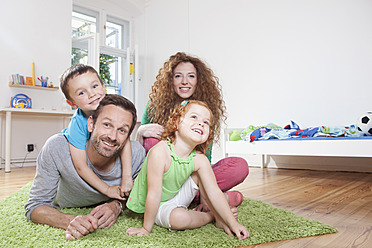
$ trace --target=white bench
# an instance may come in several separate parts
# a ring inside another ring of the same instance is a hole
[[[241,141],[229,141],[229,134],[234,130],[243,130],[241,129],[236,129],[228,128],[224,130],[222,147],[224,156],[226,157],[230,154],[261,155],[261,167],[267,167],[266,159],[266,155],[276,155],[299,156],[324,156],[347,157],[372,157],[372,139],[344,139],[330,138],[326,140],[298,139],[279,140],[271,139],[273,140],[256,141],[252,142],[240,140]]]

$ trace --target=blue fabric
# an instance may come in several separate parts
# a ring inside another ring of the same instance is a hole
[[[75,112],[68,127],[60,132],[66,137],[70,144],[71,144],[77,148],[83,150],[85,150],[87,140],[89,139],[90,135],[88,131],[87,124],[87,118],[82,111],[79,107]]]
[[[310,127],[312,128],[308,128],[303,130],[298,130],[290,133],[290,136],[308,137],[312,137],[319,131],[319,127]]]
[[[301,137],[295,138],[279,139],[275,139],[275,141],[287,141],[300,140],[298,141],[305,140],[303,141],[310,140],[331,140],[335,141],[340,140],[372,140],[372,136],[362,136],[356,137],[354,136],[334,137],[333,138],[329,137],[323,137],[317,136],[319,137]],[[259,141],[273,141],[273,139],[263,139]]]
[[[287,125],[283,128],[276,128],[260,127],[251,132],[249,132],[246,134],[242,134],[241,137],[243,140],[252,142],[259,140],[282,139],[294,139],[304,138],[323,137],[359,137],[363,137],[366,135],[362,132],[358,131],[356,125],[344,126],[328,126],[312,127],[304,129],[300,129],[299,125],[292,121],[291,120],[291,124]]]

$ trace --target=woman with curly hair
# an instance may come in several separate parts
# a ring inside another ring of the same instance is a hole
[[[185,100],[197,100],[205,102],[211,110],[212,113],[219,122],[216,123],[214,133],[215,133],[214,140],[218,140],[219,135],[221,128],[221,124],[226,121],[226,109],[222,95],[222,91],[218,79],[210,68],[201,59],[186,54],[182,52],[179,52],[174,55],[170,56],[169,60],[165,62],[163,66],[160,70],[152,87],[152,91],[149,96],[150,99],[144,112],[141,124],[137,132],[137,139],[145,147],[146,152],[153,146],[158,143],[164,130],[164,126],[168,120],[175,107]],[[218,161],[212,168],[215,174],[220,189],[224,192],[239,184],[244,181],[248,174],[248,164],[244,159],[236,157],[229,157]],[[229,202],[231,206],[241,203],[242,199],[241,193],[236,191],[229,191]],[[206,152],[207,158],[211,161],[212,144]],[[201,204],[197,209],[202,210],[207,205]]]

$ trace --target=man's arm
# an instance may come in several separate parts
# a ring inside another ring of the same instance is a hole
[[[37,160],[37,168],[36,173],[29,195],[29,199],[25,206],[25,213],[28,221],[32,218],[30,216],[37,207],[44,205],[52,208],[56,206],[53,203],[53,199],[56,195],[58,184],[60,179],[60,175],[55,163],[55,159],[52,154],[55,146],[58,142],[58,137],[55,135],[48,139],[39,154]]]
[[[93,209],[89,215],[81,215],[77,216],[63,213],[56,209],[52,207],[45,205],[40,206],[34,209],[31,215],[31,219],[34,223],[47,225],[58,228],[64,229],[66,230],[65,235],[66,240],[71,240],[79,238],[88,234],[92,232],[98,228],[108,228],[115,224],[118,217],[122,211],[121,205],[117,199],[112,201],[101,205]]]
[[[30,218],[32,222],[39,224],[43,224],[58,228],[64,229],[66,230],[70,223],[76,216],[68,214],[65,214],[54,208],[47,205],[43,205],[34,209],[31,214]]]
[[[98,228],[98,219],[93,216],[88,215],[84,215],[76,216],[68,214],[63,213],[56,209],[47,205],[43,205],[36,208],[31,214],[31,220],[35,223],[39,224],[43,224],[58,228],[64,229],[66,230],[65,235],[66,240],[73,240],[79,238],[88,234],[92,232]]]

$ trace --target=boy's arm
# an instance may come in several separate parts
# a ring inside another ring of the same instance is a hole
[[[149,153],[147,161],[147,175],[148,189],[145,206],[144,219],[143,228],[137,228],[131,227],[125,232],[129,235],[135,235],[140,236],[151,233],[160,204],[162,195],[162,183],[165,165],[166,160],[164,154],[160,154],[159,149],[152,149]]]
[[[109,186],[104,182],[88,167],[87,163],[86,154],[85,150],[78,149],[69,143],[69,145],[71,156],[74,166],[80,177],[81,177],[91,186],[103,194],[107,195],[108,197],[123,200],[125,199],[121,195],[121,191],[119,186]]]
[[[121,190],[123,192],[124,196],[129,196],[129,194],[133,187],[132,170],[132,152],[130,139],[128,138],[124,147],[120,154],[121,160],[122,171]]]
[[[212,212],[215,214],[216,220],[222,220],[228,227],[231,231],[235,233],[238,239],[243,239],[248,238],[249,234],[246,228],[238,223],[232,213],[228,204],[227,200],[225,196],[219,188],[216,181],[213,171],[211,167],[208,159],[203,155],[197,155],[195,158],[195,171],[197,171],[200,180],[200,184],[201,193],[204,195],[205,199],[210,207]]]

